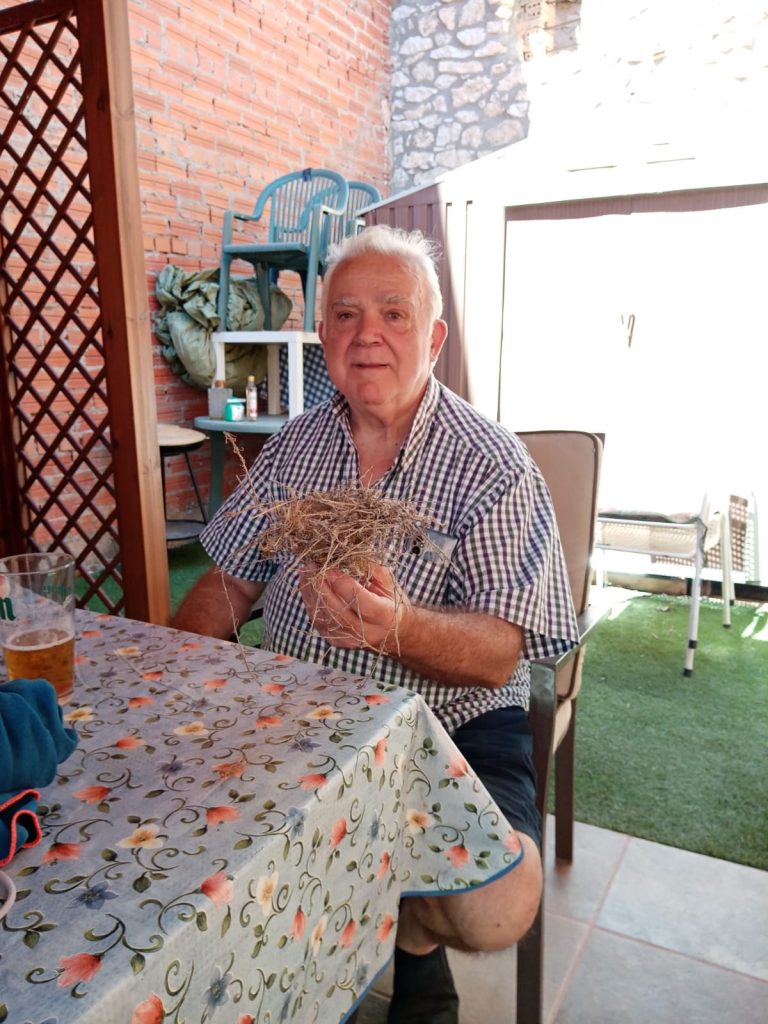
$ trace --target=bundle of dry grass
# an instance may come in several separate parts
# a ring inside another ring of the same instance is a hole
[[[232,564],[252,559],[255,546],[263,559],[284,561],[306,568],[312,567],[312,584],[318,593],[328,572],[335,570],[347,573],[366,586],[374,582],[374,566],[382,566],[391,572],[393,588],[391,594],[397,609],[406,599],[397,581],[397,570],[404,555],[413,551],[430,549],[436,559],[444,556],[428,535],[429,528],[438,525],[432,517],[422,514],[410,502],[385,498],[379,490],[351,483],[328,491],[294,492],[267,505],[253,490],[251,504],[229,513],[233,516],[254,514],[269,520],[266,529],[230,556]],[[359,632],[346,621],[340,633],[336,623],[317,625],[319,607],[310,617],[310,633],[316,632],[326,637],[330,653],[335,637],[353,638],[364,648],[368,643],[361,616]],[[247,466],[233,435],[224,434],[243,467],[242,483],[248,487]],[[381,653],[388,647],[390,635],[394,635],[399,650],[396,614],[391,633],[378,646],[370,648]],[[278,580],[285,584],[286,577],[278,573]],[[238,627],[232,610],[235,636]]]
[[[359,579],[368,576],[371,565],[378,564],[394,570],[403,555],[417,546],[430,545],[427,532],[433,521],[405,501],[386,498],[376,489],[350,485],[329,491],[313,491],[278,501],[262,511],[269,520],[269,525],[259,538],[258,545],[263,557],[288,556],[299,564],[315,563],[319,576],[332,569],[341,570]]]

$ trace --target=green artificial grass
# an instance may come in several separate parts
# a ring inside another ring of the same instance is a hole
[[[768,867],[768,773],[765,766],[768,747],[768,614],[753,607],[733,607],[731,629],[723,628],[720,601],[703,602],[693,676],[682,676],[689,610],[689,600],[640,594],[616,606],[589,642],[585,657],[582,689],[578,698],[575,813],[577,820],[703,854],[764,869]]]

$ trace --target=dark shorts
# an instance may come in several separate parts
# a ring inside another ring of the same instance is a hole
[[[453,741],[471,766],[511,825],[532,838],[539,844],[541,839],[541,818],[536,805],[536,777],[532,759],[532,741],[529,730],[527,711],[517,707],[492,710],[461,726],[453,735]]]

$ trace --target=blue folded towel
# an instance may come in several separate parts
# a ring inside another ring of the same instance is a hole
[[[46,679],[20,679],[0,684],[0,867],[7,863],[21,847],[34,845],[40,838],[40,829],[35,812],[40,788],[49,785],[55,778],[57,765],[68,758],[77,745],[78,739],[75,729],[65,726],[54,688]]]

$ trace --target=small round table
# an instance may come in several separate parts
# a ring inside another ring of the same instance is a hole
[[[206,435],[199,431],[171,424],[159,423],[158,428],[158,441],[161,458],[161,469],[166,529],[166,542],[196,539],[207,522],[207,517],[189,457],[189,453],[199,448],[207,439]],[[202,520],[180,519],[168,519],[165,484],[165,459],[184,454],[188,471],[195,493]]]

